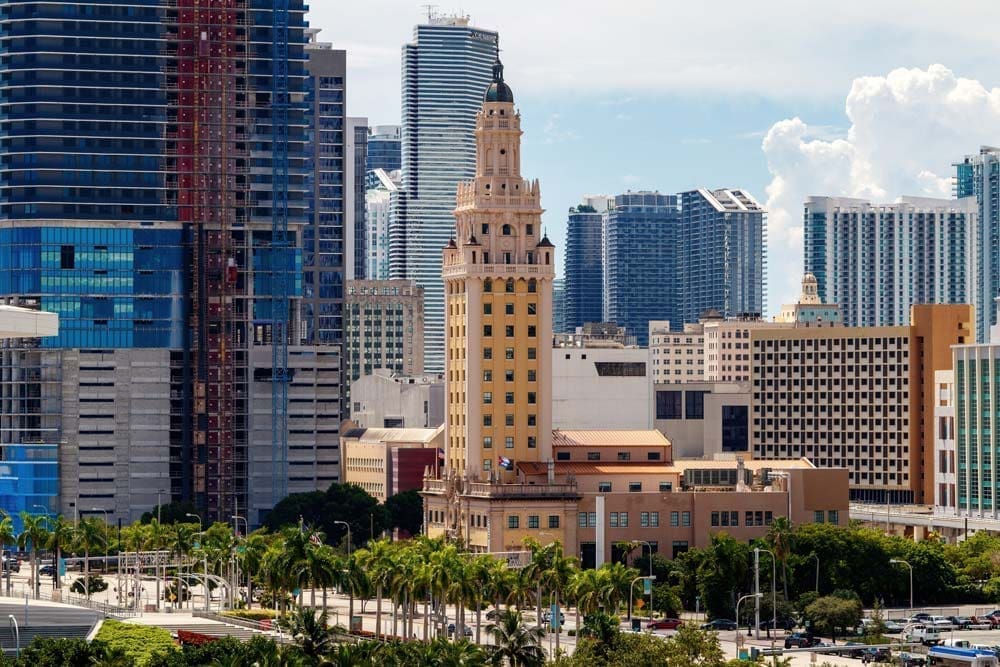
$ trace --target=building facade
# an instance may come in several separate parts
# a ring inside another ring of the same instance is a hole
[[[935,371],[948,369],[952,365],[950,346],[972,341],[973,308],[963,305],[913,306],[910,327],[855,327],[760,329],[751,331],[752,385],[752,454],[755,459],[781,459],[793,456],[807,457],[819,467],[846,467],[850,472],[852,499],[877,503],[932,503],[934,496]]]
[[[982,146],[978,154],[966,156],[961,162],[956,163],[955,194],[961,204],[972,208],[976,219],[971,222],[966,211],[967,230],[966,235],[967,281],[969,292],[966,300],[976,307],[977,323],[976,330],[978,342],[990,341],[989,326],[996,321],[997,311],[995,298],[1000,292],[1000,255],[997,251],[1000,243],[1000,148]]]
[[[379,125],[369,128],[370,132],[367,141],[367,155],[366,172],[370,173],[378,169],[388,172],[401,170],[401,125]]]
[[[613,344],[594,343],[580,347],[556,347],[552,349],[552,423],[554,429],[648,429],[652,427],[650,390],[651,385],[648,375],[648,352],[645,348],[629,347]]]
[[[444,375],[431,375],[409,376],[394,373],[386,369],[376,369],[373,374],[361,377],[353,383],[350,390],[351,400],[351,419],[359,428],[436,428],[444,423]]]
[[[194,501],[208,521],[247,511],[250,499],[268,494],[267,507],[250,508],[250,524],[287,492],[289,455],[283,437],[271,437],[266,455],[253,447],[254,432],[285,433],[288,354],[311,336],[301,300],[303,292],[304,238],[316,232],[311,207],[310,99],[316,92],[308,74],[304,6],[294,0],[276,23],[258,0],[201,13],[187,0],[161,5],[52,3],[43,7],[11,5],[0,33],[6,51],[0,95],[9,113],[0,122],[3,202],[0,206],[0,296],[59,314],[65,325],[59,336],[7,344],[8,363],[39,371],[20,375],[21,391],[53,398],[35,420],[0,416],[16,426],[2,434],[4,449],[42,442],[37,458],[56,459],[63,488],[39,502],[51,513],[107,511],[112,521],[152,507],[157,499]],[[271,377],[268,409],[262,414],[251,403],[257,377]],[[108,395],[134,382],[132,415]],[[37,54],[37,40],[46,39],[48,54]]]
[[[749,382],[715,382],[671,381],[655,381],[652,390],[654,427],[670,439],[675,457],[683,459],[730,457],[735,454],[749,452],[751,390]]]
[[[664,320],[654,320],[649,322],[648,346],[651,369],[651,381],[655,383],[661,382],[670,383],[703,382],[705,378],[705,345],[704,320],[694,323],[685,323],[682,331],[671,331],[671,322]]]
[[[556,329],[558,333],[571,332],[589,322],[600,322],[603,317],[603,272],[602,247],[604,216],[613,198],[601,195],[588,195],[583,197],[582,203],[569,210],[566,238],[566,249],[564,262],[565,296],[565,325],[563,329]]]
[[[553,332],[558,333],[566,331],[566,313],[565,308],[566,304],[565,295],[566,284],[564,278],[558,278],[553,281]]]
[[[744,189],[700,189],[682,193],[678,196],[681,213],[678,241],[682,249],[682,260],[677,263],[677,273],[683,276],[678,315],[667,318],[677,322],[695,322],[705,310],[715,309],[725,317],[763,316],[766,308],[766,214],[763,207]]]
[[[346,429],[341,439],[341,448],[343,452],[343,482],[358,485],[383,504],[389,497],[402,492],[421,489],[425,473],[437,473],[444,434],[443,425],[436,428],[370,428],[354,427]]]
[[[368,173],[369,181],[369,188],[366,192],[366,214],[367,234],[366,247],[368,255],[366,274],[370,280],[389,280],[389,233],[392,225],[391,220],[399,204],[401,180],[399,171],[387,172],[381,168]]]
[[[935,420],[935,460],[934,481],[935,485],[934,504],[935,514],[939,516],[960,516],[964,513],[958,510],[957,462],[956,458],[955,399],[954,370],[935,371],[935,382],[937,401],[934,412]],[[970,481],[978,481],[978,475],[973,473],[971,468],[967,464],[965,468],[966,484],[966,498],[964,512],[974,509],[968,503],[969,496],[982,497],[982,492],[969,493]],[[969,461],[969,453],[967,449],[964,453],[965,462]],[[986,513],[986,517],[996,518],[993,513]],[[964,439],[969,440],[967,431]]]
[[[432,16],[428,23],[416,26],[413,42],[403,46],[402,89],[402,158],[403,192],[398,210],[392,218],[390,234],[390,278],[414,280],[424,289],[426,304],[424,355],[428,371],[442,372],[445,364],[445,312],[440,250],[453,234],[456,185],[474,177],[476,172],[476,119],[483,91],[491,81],[491,67],[497,55],[497,33],[472,26],[467,16]]]
[[[418,375],[423,373],[424,299],[423,289],[413,281],[401,280],[382,281],[349,281],[345,298],[346,333],[345,338],[346,384],[353,383],[361,377],[370,375],[380,368],[405,375]],[[350,399],[349,390],[345,395]]]
[[[804,212],[804,238],[805,270],[816,278],[817,296],[821,301],[840,305],[844,323],[849,326],[900,326],[908,324],[911,305],[937,303],[950,304],[975,303],[969,280],[973,274],[967,260],[971,255],[971,229],[977,217],[972,201],[903,197],[898,204],[874,206],[868,200],[827,197],[809,197]]]
[[[367,145],[369,130],[367,117],[348,117],[346,121],[345,134],[345,180],[344,184],[345,198],[346,276],[351,280],[362,280],[367,278],[366,272],[368,257],[367,243],[368,235],[366,219],[367,161]]]

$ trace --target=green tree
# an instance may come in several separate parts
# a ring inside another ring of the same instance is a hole
[[[266,524],[272,531],[296,524],[301,520],[321,531],[334,547],[346,537],[346,529],[335,521],[346,521],[350,526],[353,545],[361,545],[384,531],[388,525],[388,512],[378,501],[359,486],[352,484],[341,484],[333,483],[325,492],[319,491],[290,495],[280,501],[268,515]]]
[[[84,551],[84,575],[83,579],[85,589],[83,593],[89,599],[92,592],[88,586],[91,581],[89,564],[90,554],[95,547],[107,547],[107,533],[106,524],[94,517],[81,518],[75,530],[74,539],[76,547]]]
[[[311,609],[299,608],[279,621],[280,625],[292,638],[295,643],[309,659],[317,661],[323,656],[330,652],[335,644],[333,632],[328,626],[328,621],[326,611],[318,613]]]
[[[55,569],[56,573],[53,579],[55,588],[60,589],[62,585],[61,577],[59,575],[59,567],[62,560],[63,550],[68,546],[72,545],[74,533],[73,523],[68,522],[61,514],[52,521],[52,526],[45,547],[55,553]]]
[[[388,526],[400,530],[403,537],[419,535],[423,524],[423,499],[417,490],[411,490],[398,493],[386,499],[384,506],[388,516]]]
[[[497,621],[486,628],[492,637],[491,658],[494,665],[507,665],[511,667],[541,667],[545,662],[545,655],[540,643],[545,632],[541,628],[525,626],[520,612],[508,609],[500,613]]]
[[[29,556],[30,577],[33,587],[32,597],[38,598],[38,572],[37,568],[39,551],[43,549],[48,540],[49,531],[46,525],[49,519],[47,515],[33,514],[23,510],[20,514],[23,528],[17,539],[18,548],[31,550]]]
[[[665,663],[673,667],[721,667],[725,661],[725,657],[720,645],[717,633],[702,630],[693,624],[682,624],[674,635],[666,641],[667,653],[667,659]]]
[[[190,523],[190,518],[186,515],[191,514],[196,514],[200,511],[196,505],[190,502],[170,502],[154,508],[141,516],[140,521],[143,524],[148,524],[155,519],[165,525],[169,524]]]
[[[862,606],[859,599],[847,599],[833,595],[818,598],[805,609],[805,617],[820,631],[830,635],[835,642],[838,632],[842,635],[849,629],[855,627],[860,623],[862,615]]]
[[[699,560],[696,574],[701,601],[710,617],[717,618],[733,618],[735,611],[734,591],[750,589],[749,567],[750,559],[750,549],[748,545],[735,539],[724,533],[716,533],[711,536],[710,544],[705,551],[704,557]]]
[[[4,514],[0,520],[0,548],[5,548],[9,545],[15,544],[17,538],[11,518]],[[6,576],[7,595],[11,595],[11,568],[8,567],[3,569]]]
[[[789,517],[776,517],[768,530],[766,539],[781,567],[784,598],[789,600],[788,575],[788,559],[793,547],[794,531]]]

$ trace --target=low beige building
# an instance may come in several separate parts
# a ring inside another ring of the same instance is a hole
[[[425,480],[426,533],[432,537],[447,536],[465,541],[474,552],[511,552],[523,550],[524,538],[531,537],[543,543],[558,539],[589,568],[619,557],[621,542],[644,541],[655,551],[673,557],[689,548],[707,546],[712,532],[726,532],[743,541],[765,535],[774,518],[789,516],[794,524],[821,522],[845,526],[848,520],[848,476],[844,468],[818,469],[805,459],[774,461],[712,460],[673,460],[671,443],[659,431],[554,431],[552,439],[555,461],[518,463],[518,484],[503,484],[465,480]],[[462,518],[449,525],[450,513]],[[447,489],[459,489],[450,498]]]
[[[342,481],[360,486],[380,502],[398,493],[421,488],[425,473],[436,474],[444,442],[444,425],[434,428],[356,428],[349,422],[345,422],[341,438]]]

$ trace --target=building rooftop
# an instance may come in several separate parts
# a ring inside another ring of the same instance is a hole
[[[0,305],[0,338],[37,337],[58,335],[59,318],[57,313],[48,312],[21,307],[6,305]]]
[[[661,432],[654,429],[644,430],[565,430],[555,429],[553,433],[552,446],[587,447],[644,447],[655,447],[671,446],[670,442]]]
[[[555,474],[589,475],[640,474],[671,474],[682,475],[688,470],[722,469],[729,470],[737,468],[739,463],[735,460],[716,460],[686,459],[668,463],[645,463],[555,462]],[[807,458],[798,459],[744,461],[744,468],[754,473],[764,469],[777,470],[800,469],[811,469],[815,467]],[[527,475],[540,475],[547,474],[548,466],[547,462],[519,462],[517,467]]]
[[[430,444],[443,430],[443,425],[433,429],[427,428],[357,428],[348,430],[342,436],[346,438],[357,438],[360,443],[372,444],[397,442]]]

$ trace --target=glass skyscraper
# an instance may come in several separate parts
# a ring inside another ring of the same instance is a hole
[[[640,347],[647,345],[649,320],[678,320],[677,284],[679,280],[677,247],[678,243],[680,214],[677,197],[656,192],[629,192],[615,197],[607,212],[604,224],[604,320],[625,327],[629,336],[635,336]]]
[[[0,121],[0,300],[56,311],[62,320],[58,337],[4,341],[0,366],[0,469],[22,477],[3,481],[0,504],[12,514],[40,503],[48,512],[85,513],[96,507],[129,521],[160,500],[188,500],[202,507],[208,520],[248,512],[255,469],[268,486],[279,467],[271,461],[270,427],[251,406],[253,382],[267,377],[267,405],[270,409],[270,343],[276,319],[290,319],[289,344],[301,343],[296,302],[303,292],[301,238],[310,221],[308,131],[304,7],[301,0],[289,2],[287,37],[273,41],[272,1],[256,0],[210,3],[199,0],[106,0],[97,4],[56,0],[42,4],[13,1],[2,6],[0,99],[5,109]],[[272,234],[275,211],[288,225],[288,242]],[[292,302],[287,315],[274,310],[280,285]],[[342,242],[322,230],[312,238]]]
[[[402,159],[403,191],[400,203],[390,223],[390,279],[414,279],[425,291],[425,370],[440,373],[444,368],[444,300],[441,251],[453,233],[457,183],[473,178],[475,171],[475,116],[481,105],[483,92],[492,81],[492,67],[497,58],[497,33],[473,27],[467,17],[432,17],[428,23],[416,26],[412,43],[402,46]]]
[[[372,126],[368,139],[366,171],[370,173],[376,169],[383,169],[386,173],[401,169],[401,127],[397,125]]]
[[[956,165],[955,195],[960,199],[975,202],[976,221],[968,230],[969,249],[967,253],[970,263],[971,302],[976,308],[976,332],[978,341],[988,341],[988,327],[996,321],[997,307],[995,299],[1000,293],[1000,148],[982,146],[978,155],[967,156]]]
[[[677,264],[682,278],[681,301],[679,311],[683,322],[696,322],[707,309],[715,309],[725,317],[764,315],[766,287],[766,216],[763,208],[747,191],[736,189],[699,189],[679,194],[681,213],[679,240],[683,259]]]
[[[570,209],[568,219],[564,265],[564,330],[556,329],[557,333],[571,332],[589,322],[602,322],[602,236],[604,215],[612,198],[601,196],[586,196],[581,204]]]

